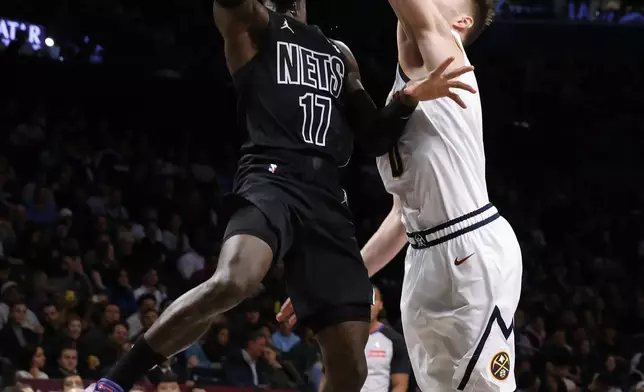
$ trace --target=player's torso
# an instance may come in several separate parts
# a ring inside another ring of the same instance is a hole
[[[322,34],[317,27],[303,24],[291,18],[271,12],[269,26],[257,39],[258,54],[233,76],[237,91],[240,120],[249,133],[249,150],[276,149],[299,150],[306,154],[321,156],[340,166],[347,164],[353,149],[353,134],[341,114],[341,100],[346,72],[345,59],[339,49]]]
[[[444,98],[431,101],[421,102],[411,117],[396,147],[387,155],[377,158],[377,165],[387,191],[400,197],[403,208],[403,216],[408,231],[423,230],[462,216],[483,206],[489,202],[485,178],[485,159],[483,142],[481,105],[479,94],[459,93],[468,108],[463,109],[450,99]],[[402,89],[408,79],[398,66],[390,100],[393,93]],[[477,88],[476,79],[473,72],[460,76],[460,80]]]

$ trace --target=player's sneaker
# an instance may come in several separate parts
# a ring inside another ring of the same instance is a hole
[[[101,379],[96,383],[94,383],[85,389],[85,392],[124,392],[120,386],[114,382],[108,379]]]

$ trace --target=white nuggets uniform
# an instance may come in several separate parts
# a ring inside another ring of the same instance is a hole
[[[401,312],[405,338],[412,366],[420,389],[424,392],[466,391],[470,392],[515,391],[513,317],[519,301],[522,275],[522,262],[519,244],[510,225],[489,202],[485,177],[485,161],[482,130],[482,113],[479,95],[465,92],[459,94],[467,106],[465,110],[448,98],[422,102],[413,114],[397,146],[388,154],[377,159],[378,169],[388,192],[400,197],[403,218],[410,244],[405,261],[405,275],[401,299]],[[391,94],[402,89],[408,79],[399,67]],[[473,72],[459,78],[476,88],[477,84]],[[463,49],[459,36],[455,34],[458,43]]]

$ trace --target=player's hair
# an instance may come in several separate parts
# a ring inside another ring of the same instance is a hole
[[[481,34],[493,21],[495,12],[494,0],[472,0],[473,4],[473,24],[466,36],[465,39],[464,45],[468,45],[474,42]]]

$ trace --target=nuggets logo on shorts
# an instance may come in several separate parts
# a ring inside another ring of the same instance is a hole
[[[510,374],[510,356],[505,352],[498,352],[492,359],[490,366],[490,370],[493,377],[499,381],[503,381],[507,379]]]

